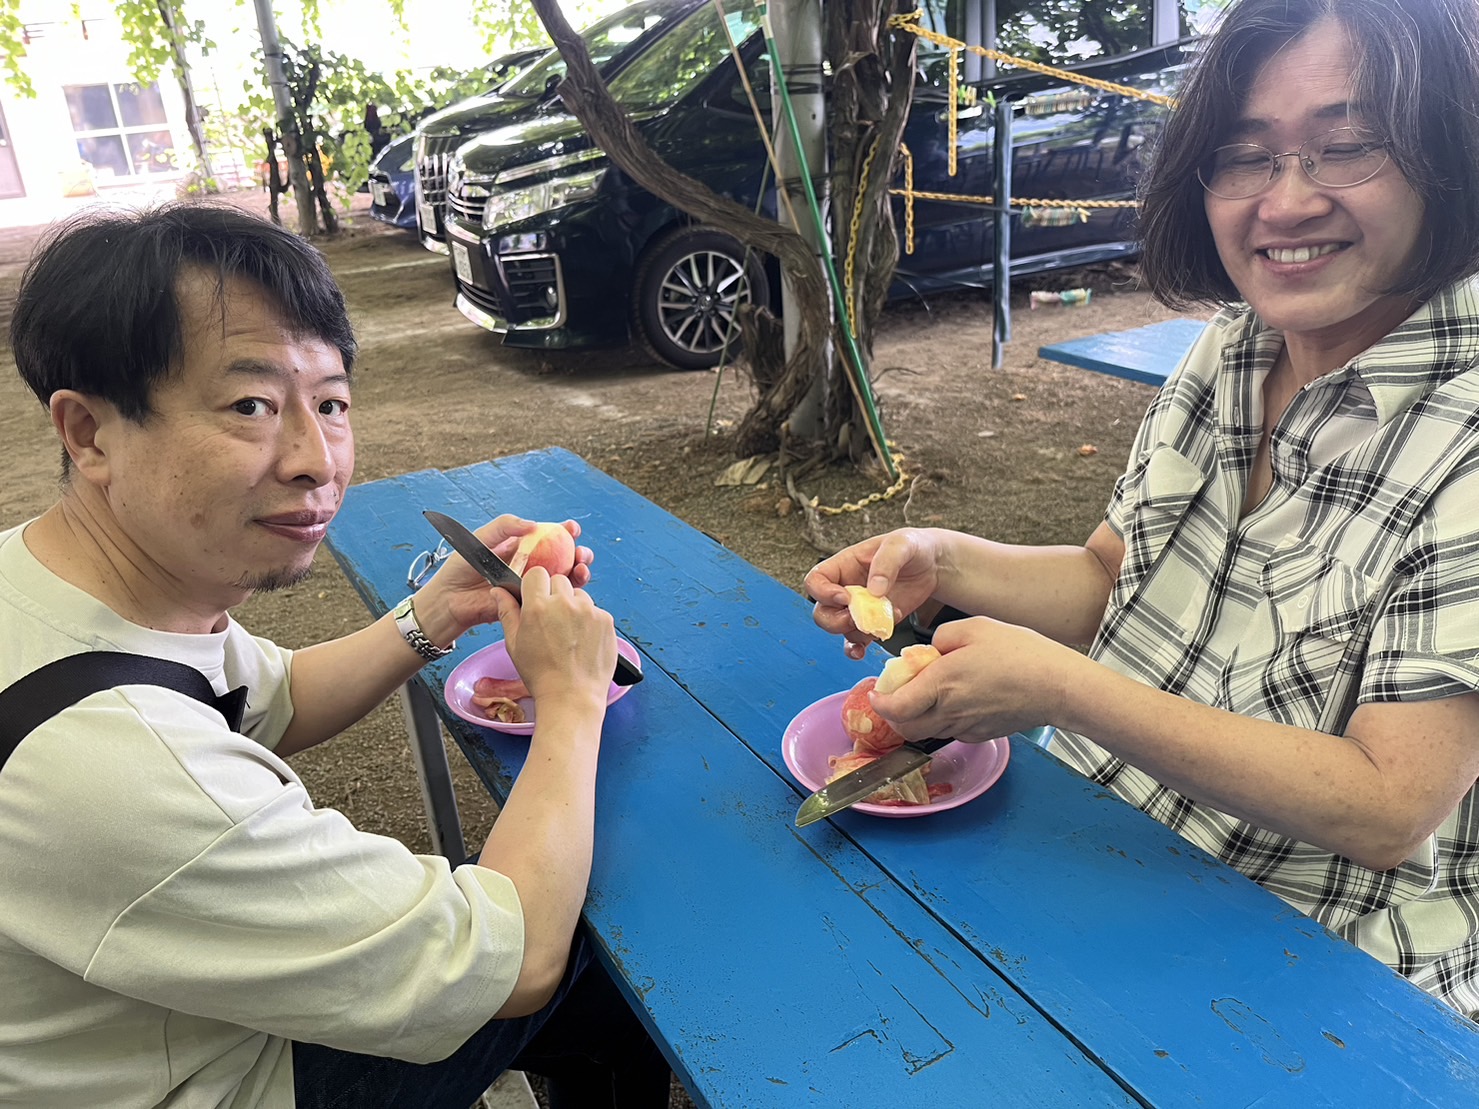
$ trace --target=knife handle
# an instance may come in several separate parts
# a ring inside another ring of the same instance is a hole
[[[612,681],[619,686],[629,686],[634,685],[642,681],[644,676],[642,670],[623,655],[618,654],[614,675]]]
[[[948,744],[956,741],[952,738],[946,737],[935,737],[906,743],[904,745],[928,755],[932,755]]]

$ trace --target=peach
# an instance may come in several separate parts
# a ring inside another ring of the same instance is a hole
[[[888,598],[874,596],[864,586],[850,585],[845,587],[849,594],[849,613],[857,630],[881,640],[887,640],[893,635],[895,624],[894,608]]]
[[[530,566],[541,566],[552,575],[568,576],[575,566],[576,556],[576,544],[570,533],[559,523],[538,523],[528,534],[518,537],[511,537],[496,547],[495,552],[521,577]]]
[[[924,668],[941,657],[941,653],[933,646],[922,644],[914,644],[903,648],[899,656],[891,659],[887,662],[877,680],[876,689],[881,693],[893,692],[915,676]]]
[[[879,680],[873,676],[860,681],[848,694],[843,703],[841,717],[844,730],[854,746],[854,751],[859,754],[883,754],[895,749],[904,742],[904,737],[893,728],[887,721],[876,713],[869,702],[868,694]]]

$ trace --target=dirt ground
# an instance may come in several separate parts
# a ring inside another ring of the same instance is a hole
[[[551,445],[568,448],[794,588],[822,555],[876,532],[908,524],[949,527],[1016,543],[1080,542],[1097,525],[1152,388],[1039,360],[1035,352],[1044,343],[1153,322],[1175,316],[1136,288],[1132,267],[1057,275],[1014,289],[1011,337],[1001,369],[991,368],[991,306],[988,292],[959,293],[891,307],[876,342],[874,365],[883,424],[912,480],[903,493],[859,511],[823,516],[819,534],[809,535],[802,513],[777,511],[787,492],[776,485],[717,487],[714,479],[735,460],[726,436],[752,401],[752,389],[741,371],[681,373],[656,364],[638,347],[552,354],[515,351],[469,323],[453,308],[446,260],[421,248],[414,236],[368,220],[360,197],[358,217],[344,235],[320,244],[344,289],[361,344],[352,411],[358,446],[357,482],[424,468],[448,468]],[[340,809],[362,829],[395,837],[417,851],[429,850],[422,805],[398,706],[394,698],[335,741],[293,759],[318,805]],[[19,383],[7,348],[0,376],[0,527],[10,527],[44,510],[57,495],[57,449],[43,411]],[[244,626],[294,648],[357,628],[367,615],[328,551],[321,550],[314,577],[294,588],[254,598],[235,614]],[[840,467],[804,478],[800,492],[829,507],[857,501],[884,486],[877,475]],[[487,795],[454,745],[451,758],[467,843],[476,849],[496,814]],[[0,228],[0,313],[6,324],[22,269],[41,228]],[[1084,284],[1095,289],[1088,305],[1028,310],[1028,287],[1060,289]],[[260,197],[242,193],[235,202],[261,211]]]

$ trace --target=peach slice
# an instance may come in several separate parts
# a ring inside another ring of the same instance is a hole
[[[552,575],[568,576],[574,567],[576,559],[576,544],[570,534],[562,525],[554,523],[538,523],[528,534],[506,540],[494,550],[521,577],[530,566],[542,566]]]
[[[914,644],[903,648],[899,656],[890,659],[885,665],[877,680],[876,688],[879,693],[890,693],[902,686],[927,666],[941,657],[941,653],[931,645]]]
[[[895,624],[894,608],[888,598],[874,596],[864,586],[850,585],[845,587],[849,594],[849,613],[857,630],[881,640],[887,640],[893,635]]]

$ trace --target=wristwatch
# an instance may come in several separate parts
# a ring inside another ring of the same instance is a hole
[[[391,610],[396,626],[403,638],[422,659],[428,662],[439,660],[452,652],[456,645],[455,641],[445,647],[439,647],[426,636],[417,619],[414,608],[414,595],[409,595]]]

